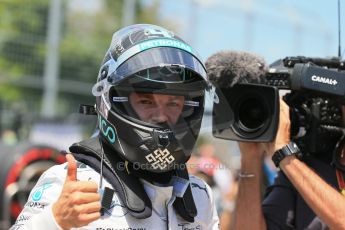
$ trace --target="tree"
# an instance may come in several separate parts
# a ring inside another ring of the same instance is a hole
[[[23,113],[38,118],[42,94],[44,68],[46,49],[46,41],[49,7],[50,1],[42,0],[31,0],[24,3],[20,0],[0,0],[0,100],[6,109],[11,109],[12,102],[19,101],[24,109]],[[64,1],[62,30],[60,48],[60,61],[59,74],[61,81],[68,86],[68,82],[77,83],[85,85],[86,90],[67,90],[60,85],[57,116],[64,117],[71,112],[75,112],[79,103],[94,103],[94,98],[91,94],[91,87],[95,82],[103,56],[109,45],[112,33],[121,27],[122,12],[124,0],[103,0],[104,5],[99,11],[89,12],[73,11],[68,6],[71,0]],[[158,2],[148,7],[140,1],[136,1],[136,23],[158,23]]]
[[[32,0],[24,8],[21,0],[10,0],[0,2],[0,29],[2,36],[0,43],[0,78],[3,84],[5,80],[9,81],[31,76],[42,75],[44,58],[42,50],[45,44],[45,38],[47,23],[47,12],[48,2],[41,0]],[[0,85],[0,97],[9,100],[18,100],[23,93],[18,87],[7,84],[5,85]]]

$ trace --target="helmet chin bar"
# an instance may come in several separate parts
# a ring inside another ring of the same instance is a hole
[[[121,158],[132,163],[135,169],[140,169],[158,173],[166,172],[175,169],[188,160],[190,156],[191,151],[194,146],[196,136],[192,134],[192,130],[189,128],[183,130],[180,126],[177,131],[167,128],[149,128],[144,125],[137,124],[121,116],[113,111],[109,111],[109,115],[108,119],[112,120],[116,126],[114,126],[109,123],[101,115],[100,121],[104,132],[100,132],[102,139],[106,141],[111,148],[115,150],[116,154],[119,154]],[[116,137],[114,142],[113,136],[112,133],[116,133]],[[111,129],[115,132],[110,132]]]
[[[99,117],[100,134],[103,138],[117,154],[126,161],[131,162],[136,168],[158,173],[166,172],[175,169],[186,162],[190,156],[199,132],[201,124],[201,119],[199,116],[186,118],[180,117],[175,125],[161,124],[151,124],[121,113],[117,110],[112,109],[107,111],[107,117],[101,110],[97,110]],[[105,100],[105,97],[101,97],[100,100]],[[202,114],[203,109],[197,113]]]

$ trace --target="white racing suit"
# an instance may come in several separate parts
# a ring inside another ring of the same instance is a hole
[[[99,219],[86,226],[75,229],[110,230],[149,230],[154,229],[158,230],[169,229],[175,230],[182,229],[188,230],[211,229],[219,229],[219,221],[215,207],[212,191],[208,185],[197,177],[190,176],[190,183],[194,200],[197,210],[197,215],[192,223],[187,222],[177,214],[172,205],[176,197],[173,193],[173,186],[162,187],[154,185],[141,179],[145,190],[152,203],[152,214],[149,218],[143,219],[137,219],[131,216],[127,209],[119,199],[115,192],[110,209]],[[67,163],[54,166],[44,172],[31,192],[23,210],[18,217],[15,224],[11,228],[11,230],[54,230],[61,229],[56,222],[52,213],[52,205],[58,198],[61,192],[66,176],[66,169]],[[90,167],[82,163],[78,163],[77,175],[77,179],[81,181],[93,181],[99,184],[100,178],[100,174]],[[104,178],[103,180],[103,186],[112,187]]]

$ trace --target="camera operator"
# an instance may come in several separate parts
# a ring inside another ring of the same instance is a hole
[[[341,208],[345,207],[345,186],[344,179],[345,165],[344,110],[345,81],[344,72],[345,62],[337,58],[314,58],[299,56],[286,58],[277,60],[268,67],[262,57],[252,53],[237,51],[221,51],[209,57],[205,64],[209,78],[215,88],[217,99],[213,106],[213,135],[218,138],[238,141],[241,153],[241,167],[239,175],[239,185],[234,216],[234,229],[330,229],[345,229],[345,215]],[[272,162],[279,169],[273,185],[267,187],[263,202],[261,198],[264,179],[263,163],[266,158],[272,158]],[[280,100],[278,89],[291,90]]]
[[[345,229],[345,201],[344,192],[345,158],[344,154],[345,150],[344,138],[340,141],[335,149],[334,153],[323,153],[326,154],[333,154],[333,162],[325,162],[312,155],[308,157],[300,157],[305,153],[301,153],[296,145],[290,141],[290,129],[291,123],[289,113],[289,107],[281,98],[280,103],[280,114],[278,131],[275,140],[269,143],[239,142],[241,154],[241,168],[239,184],[239,189],[237,197],[233,229],[249,230],[256,229]],[[273,158],[276,165],[280,169],[273,185],[267,188],[265,196],[262,202],[260,190],[261,191],[263,177],[262,164],[265,154],[273,155]],[[345,124],[345,106],[342,106],[343,118]],[[339,193],[340,189],[344,193]]]

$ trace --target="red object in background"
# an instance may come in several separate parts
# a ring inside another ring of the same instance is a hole
[[[16,146],[1,146],[1,150],[0,153],[2,161],[0,161],[0,178],[0,185],[3,189],[0,193],[0,221],[9,225],[12,225],[22,210],[33,186],[44,171],[53,165],[60,164],[65,162],[65,156],[55,149],[47,146],[36,146],[30,143],[21,143]],[[25,188],[20,187],[24,184]]]
[[[62,154],[58,153],[54,150],[49,148],[32,148],[34,149],[30,149],[25,153],[16,161],[14,165],[13,164],[8,172],[8,175],[7,180],[5,184],[5,188],[10,184],[16,181],[24,167],[25,167],[31,163],[37,161],[42,161],[46,160],[48,161],[52,161],[58,164],[64,163],[65,162],[65,158]]]
[[[213,177],[215,171],[219,166],[219,160],[214,157],[200,157],[197,162],[198,166],[198,169],[206,174],[211,177]]]

